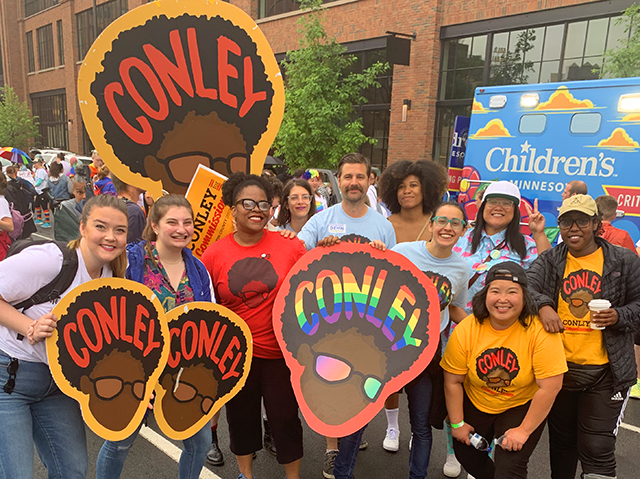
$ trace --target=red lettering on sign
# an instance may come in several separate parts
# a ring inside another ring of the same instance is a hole
[[[117,82],[112,82],[106,86],[104,91],[105,101],[108,110],[115,122],[128,137],[133,141],[139,144],[146,145],[150,144],[153,139],[153,132],[148,119],[143,116],[138,116],[136,120],[143,131],[138,130],[129,123],[124,117],[120,111],[115,101],[115,95],[124,96],[123,86]]]
[[[212,88],[205,88],[204,86],[202,70],[197,42],[196,32],[195,28],[187,28],[187,38],[192,71],[196,88],[196,94],[201,97],[208,98],[215,100],[217,99],[217,91]]]
[[[74,323],[69,323],[65,325],[63,333],[65,346],[74,362],[81,368],[85,368],[89,365],[90,357],[87,348],[81,348],[82,357],[79,355],[75,349],[72,343],[71,336],[70,332],[77,332],[77,325]]]
[[[96,316],[92,311],[86,308],[81,308],[77,314],[77,323],[82,338],[92,352],[97,352],[101,350],[103,345],[102,335],[100,331],[100,325]],[[89,317],[96,336],[96,340],[95,344],[92,342],[87,333],[84,322],[84,317]]]
[[[238,79],[238,71],[234,66],[228,63],[228,54],[232,53],[240,57],[241,53],[240,47],[236,43],[224,36],[220,36],[218,39],[218,72],[219,80],[220,100],[229,106],[236,108],[237,106],[237,101],[236,97],[230,94],[228,90],[228,79],[231,78]]]

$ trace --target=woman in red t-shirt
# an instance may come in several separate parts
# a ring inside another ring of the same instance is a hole
[[[235,173],[223,184],[223,202],[231,207],[237,230],[233,233],[211,245],[203,255],[202,260],[211,276],[218,302],[233,311],[246,321],[252,333],[254,353],[250,372],[244,388],[227,404],[227,417],[230,433],[230,448],[237,458],[242,478],[252,479],[252,457],[254,452],[262,448],[261,411],[261,399],[263,399],[277,451],[278,462],[284,465],[287,479],[298,479],[302,454],[302,427],[298,414],[298,407],[290,381],[290,375],[273,331],[272,310],[276,295],[289,270],[307,251],[298,239],[285,238],[278,232],[270,232],[264,229],[269,219],[273,192],[270,183],[260,176]]]

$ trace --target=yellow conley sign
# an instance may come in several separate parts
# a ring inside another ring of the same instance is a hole
[[[194,236],[190,247],[196,257],[201,258],[209,245],[234,231],[232,214],[230,207],[224,204],[222,200],[222,185],[226,178],[214,171],[200,164],[185,196],[192,206],[194,213]]]

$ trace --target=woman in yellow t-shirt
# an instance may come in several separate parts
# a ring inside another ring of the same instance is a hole
[[[535,304],[527,288],[527,280],[523,267],[513,262],[504,262],[492,267],[488,272],[485,287],[473,297],[473,314],[462,321],[453,332],[444,354],[441,364],[445,372],[445,392],[447,408],[452,428],[455,455],[467,472],[477,479],[505,479],[526,477],[527,463],[541,436],[545,420],[562,385],[563,374],[567,369],[560,337],[546,332],[536,316]],[[470,436],[474,432],[490,442],[494,438],[503,438],[495,453],[495,464],[486,451],[478,450],[471,445]]]

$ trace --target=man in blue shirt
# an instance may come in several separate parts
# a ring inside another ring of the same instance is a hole
[[[381,240],[389,249],[396,245],[395,232],[390,222],[380,214],[365,204],[369,182],[369,177],[371,169],[369,160],[359,153],[351,153],[344,156],[339,162],[337,175],[339,187],[343,197],[343,201],[311,217],[303,227],[298,236],[305,244],[308,251],[317,246],[330,246],[342,240],[361,243],[369,243],[375,240]],[[365,427],[340,440],[339,447],[337,438],[327,438],[327,448],[323,469],[323,476],[328,479],[351,478]]]
[[[338,166],[338,184],[343,196],[343,201],[310,218],[299,233],[298,237],[305,242],[306,248],[310,250],[317,246],[325,246],[334,244],[342,238],[348,236],[350,241],[368,243],[374,240],[381,240],[389,248],[395,246],[396,242],[394,229],[391,223],[373,209],[365,204],[369,182],[370,164],[368,159],[359,153],[350,153],[342,158]]]

